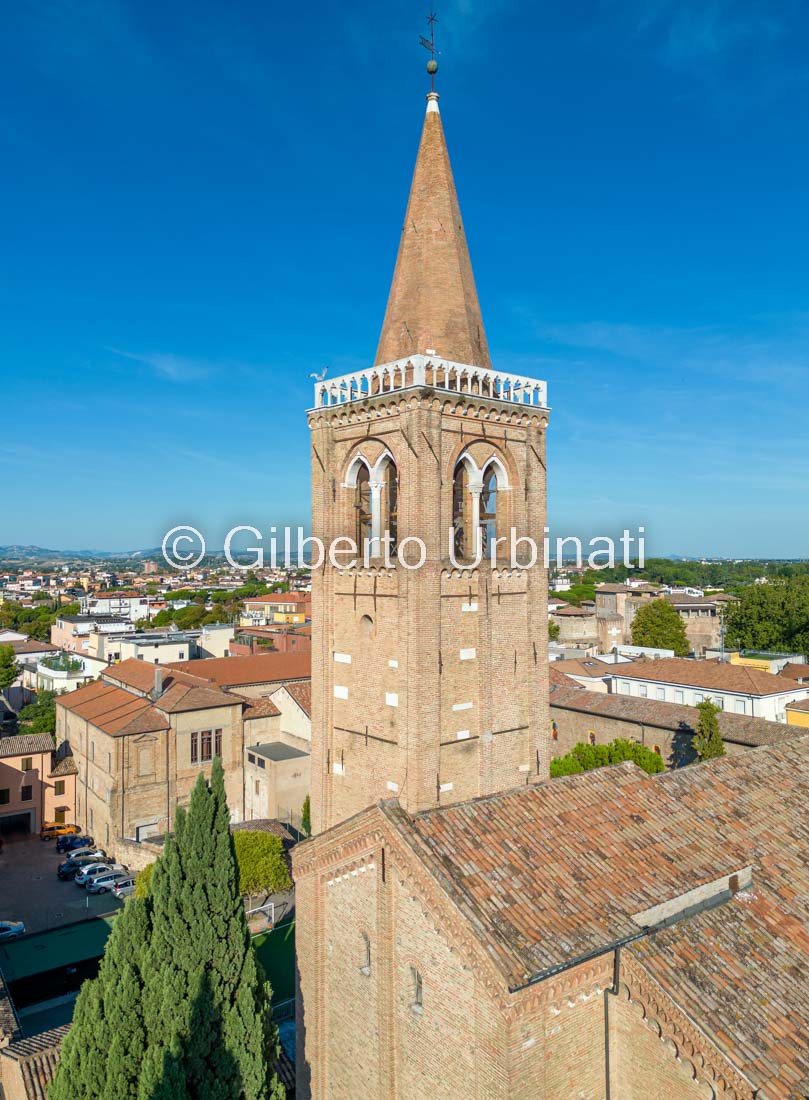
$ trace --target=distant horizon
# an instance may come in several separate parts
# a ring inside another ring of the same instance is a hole
[[[83,555],[99,555],[129,557],[136,563],[138,555],[144,560],[155,558],[162,560],[161,547],[134,546],[114,549],[100,547],[42,546],[36,543],[12,542],[0,546],[0,559],[5,551],[13,548],[72,556],[79,558]],[[697,562],[703,561],[729,562],[796,563],[809,562],[809,555],[792,555],[778,556],[770,555],[651,553],[646,553],[646,560],[663,560]],[[224,548],[207,548],[206,557],[224,557]],[[237,558],[245,556],[248,552],[233,549],[233,556]],[[575,562],[575,558],[564,558],[565,564]],[[166,572],[172,571],[173,567],[164,562]],[[182,576],[182,570],[174,569],[178,576]],[[284,564],[279,561],[279,568]],[[270,568],[269,563],[263,568]]]

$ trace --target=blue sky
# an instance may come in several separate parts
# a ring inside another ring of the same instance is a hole
[[[192,522],[217,546],[230,526],[307,522],[309,451],[304,411],[311,403],[310,370],[353,370],[371,362],[381,325],[427,91],[422,6],[404,2],[286,5],[240,0],[20,0],[0,40],[0,208],[0,356],[4,415],[0,446],[5,493],[0,542],[119,549],[158,545],[167,527]],[[650,553],[793,556],[809,554],[807,383],[809,379],[809,61],[809,13],[800,0],[574,0],[564,4],[449,0],[438,8],[441,107],[495,367],[547,378],[553,411],[549,436],[550,521],[554,532],[593,534],[644,524]]]

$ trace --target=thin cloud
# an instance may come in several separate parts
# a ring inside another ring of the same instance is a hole
[[[139,363],[153,371],[157,376],[166,380],[181,383],[193,382],[210,376],[222,369],[223,365],[202,359],[192,358],[166,353],[153,353],[141,354],[107,346],[106,350],[120,357]]]

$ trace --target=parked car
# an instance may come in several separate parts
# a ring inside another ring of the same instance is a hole
[[[108,892],[119,882],[130,877],[128,868],[122,867],[114,868],[110,871],[94,876],[87,881],[86,886],[88,893],[97,894]]]
[[[135,877],[131,874],[127,874],[125,877],[115,882],[112,888],[112,891],[116,897],[120,899],[130,895],[135,891]]]
[[[40,832],[40,837],[44,842],[62,836],[82,834],[79,825],[50,822],[44,822]]]
[[[69,860],[84,859],[90,857],[98,861],[103,861],[107,859],[107,854],[105,850],[98,846],[88,846],[68,853],[67,858]]]
[[[66,853],[82,847],[91,846],[95,843],[93,836],[69,834],[58,837],[56,841],[56,851],[60,853]]]
[[[92,861],[79,869],[75,876],[74,881],[77,886],[84,887],[90,878],[97,874],[114,869],[110,862],[96,861]]]
[[[70,858],[59,865],[57,869],[57,875],[62,880],[68,880],[74,878],[77,873],[92,864],[96,864],[106,859],[106,853],[101,853],[75,858]]]
[[[0,942],[5,942],[13,940],[25,934],[25,924],[21,921],[16,922],[12,921],[0,921]]]

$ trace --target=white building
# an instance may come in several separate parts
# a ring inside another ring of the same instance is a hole
[[[623,667],[618,671],[609,670],[609,689],[611,693],[694,706],[707,699],[726,711],[786,723],[786,704],[809,698],[809,685],[803,686],[794,681],[749,667],[709,660],[671,658],[651,661],[637,661]]]
[[[85,615],[97,615],[112,616],[125,619],[132,623],[148,619],[149,615],[150,597],[141,592],[100,592],[80,597],[80,612]]]

